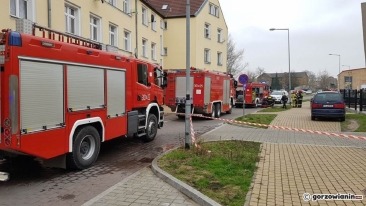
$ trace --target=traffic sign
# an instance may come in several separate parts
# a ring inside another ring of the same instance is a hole
[[[248,82],[248,76],[246,74],[242,74],[238,77],[240,78],[238,79],[240,83],[244,85],[245,84]]]

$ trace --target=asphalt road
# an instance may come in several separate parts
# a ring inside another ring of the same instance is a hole
[[[159,130],[156,138],[153,142],[145,143],[135,138],[120,138],[102,144],[100,155],[95,165],[88,169],[80,171],[68,171],[61,169],[45,168],[40,161],[25,159],[14,161],[0,161],[0,171],[5,171],[10,173],[10,180],[6,182],[0,182],[0,205],[15,205],[19,206],[24,205],[80,205],[137,171],[150,164],[153,159],[160,154],[170,149],[180,145],[184,145],[184,141],[185,121],[177,118],[174,114],[167,114],[165,118],[165,124],[163,128]],[[193,118],[193,127],[197,135],[207,132],[223,124],[218,120],[209,120],[202,118]],[[243,114],[243,108],[233,108],[232,114],[223,114],[222,118],[232,119]],[[246,108],[244,113],[248,114],[259,110],[254,108]]]

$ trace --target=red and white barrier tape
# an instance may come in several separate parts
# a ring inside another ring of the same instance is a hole
[[[300,132],[308,133],[325,135],[330,136],[334,136],[338,137],[355,139],[362,140],[366,140],[366,137],[363,136],[351,135],[346,134],[329,132],[321,131],[316,131],[305,129],[292,128],[288,127],[278,126],[262,124],[256,123],[246,122],[228,119],[219,118],[215,118],[201,115],[197,114],[191,114],[190,116],[191,130],[192,138],[194,133],[193,128],[192,120],[192,116],[200,117],[210,119],[220,120],[226,122],[234,123],[238,124],[249,125],[265,127],[277,129],[293,131]],[[185,114],[179,113],[176,114],[179,115],[183,115]],[[193,134],[192,135],[192,130],[193,132]]]
[[[192,114],[190,117],[190,128],[192,143],[194,143],[194,144],[196,148],[200,148],[200,147],[197,142],[195,138],[195,134],[193,126],[192,118]]]

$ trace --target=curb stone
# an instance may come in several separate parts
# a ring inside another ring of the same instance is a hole
[[[247,195],[246,195],[245,199],[244,206],[249,206],[252,194],[252,193],[254,186],[256,175],[258,170],[257,170],[260,160],[256,162],[255,168],[256,168],[253,174],[250,186],[248,189]],[[258,155],[259,159],[261,156],[261,155],[263,148],[263,143],[261,143],[260,148]]]
[[[173,187],[187,196],[193,200],[198,204],[204,206],[221,206],[221,205],[200,192],[187,184],[181,181],[164,171],[158,166],[157,161],[166,154],[178,148],[178,147],[175,148],[170,150],[165,153],[162,154],[155,158],[152,163],[151,168],[154,174],[166,182]]]

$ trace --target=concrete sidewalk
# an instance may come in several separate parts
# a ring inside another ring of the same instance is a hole
[[[281,130],[251,128],[225,124],[224,125],[199,137],[206,141],[228,140],[235,139],[262,142],[260,158],[257,171],[253,180],[252,187],[247,197],[246,205],[366,205],[366,200],[348,201],[321,200],[317,201],[304,201],[303,194],[324,194],[351,193],[357,195],[365,195],[366,191],[366,141],[307,133]],[[192,188],[188,187],[158,169],[155,160],[152,166],[156,174],[172,184],[170,185],[154,175],[150,168],[144,168],[86,203],[83,205],[215,205],[216,203]],[[302,108],[294,108],[283,112],[279,112],[272,124],[280,126],[300,128],[322,131],[340,132],[340,122],[311,121],[309,103],[305,102]],[[365,133],[356,135],[366,136]],[[186,196],[183,192],[191,197]]]

